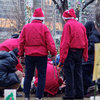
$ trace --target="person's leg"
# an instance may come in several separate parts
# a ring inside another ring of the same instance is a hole
[[[73,60],[73,56],[71,51],[69,50],[68,56],[67,57],[64,62],[64,67],[63,65],[64,69],[64,74],[66,81],[65,93],[65,97],[63,97],[64,100],[67,99],[73,99],[74,97],[74,75],[73,71],[74,73],[75,62]]]
[[[36,98],[40,98],[38,99],[42,98],[44,91],[46,78],[46,74],[47,62],[47,56],[43,56],[45,57],[37,57],[37,63],[38,77],[38,82],[36,94]]]
[[[14,89],[18,90],[18,88],[19,88],[21,83],[20,83],[16,83],[16,84],[6,87],[1,87],[0,89],[3,93],[4,91],[4,89]],[[14,73],[16,73],[20,81],[21,82],[22,78],[23,75],[21,71],[17,71]],[[20,94],[16,95],[16,96],[21,97],[23,95],[18,95]]]
[[[6,87],[6,89],[14,89],[18,90],[18,89],[20,86],[22,79],[23,74],[22,73],[21,71],[17,71],[14,73],[16,73],[20,81],[20,83],[17,83],[13,85]]]
[[[76,55],[75,53],[76,57],[75,55],[75,61],[76,65],[75,63],[74,75],[75,89],[75,94],[74,98],[77,99],[83,99],[84,93],[83,85],[83,81],[82,68],[82,56],[83,50],[77,50]]]
[[[88,81],[87,83],[88,79],[88,75],[86,74],[86,70],[83,69],[82,73],[83,71],[83,81],[84,91],[84,95],[88,94],[87,93],[88,85]]]
[[[97,83],[98,86],[98,90],[100,95],[100,77],[98,80],[98,85]]]
[[[85,96],[87,93],[87,89],[92,86],[93,86],[93,83],[91,77],[91,72],[87,70],[84,69],[83,72],[83,81]]]
[[[25,94],[25,98],[30,98],[29,93],[30,95],[31,82],[34,74],[35,66],[36,62],[35,64],[35,57],[33,56],[26,56],[25,61],[25,66],[26,64],[25,71],[25,75],[24,86],[24,90],[23,90]]]

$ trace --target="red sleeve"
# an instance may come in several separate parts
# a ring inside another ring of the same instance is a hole
[[[19,39],[19,46],[18,47],[19,51],[18,55],[21,56],[23,55],[24,51],[25,38],[25,26],[24,26],[21,32]]]
[[[61,39],[60,48],[60,62],[63,63],[64,63],[65,60],[68,54],[68,52],[70,44],[70,36],[71,38],[70,33],[70,26],[66,24],[65,24],[62,35]]]
[[[86,33],[86,28],[85,30],[85,47],[83,53],[83,58],[86,63],[88,59],[88,41]]]
[[[53,55],[57,55],[57,53],[54,41],[48,28],[46,26],[45,28],[46,40],[47,48],[49,52],[50,50],[50,54]]]

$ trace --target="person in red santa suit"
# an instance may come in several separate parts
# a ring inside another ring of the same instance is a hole
[[[70,9],[66,11],[65,10],[62,16],[65,22],[65,23],[62,34],[60,48],[60,63],[62,63],[64,68],[64,75],[66,80],[65,95],[63,98],[63,100],[67,100],[68,98],[68,100],[79,99],[83,99],[84,93],[83,87],[82,72],[82,58],[83,56],[85,63],[88,59],[88,40],[86,34],[86,30],[83,24],[79,22],[76,20],[76,16],[74,10],[72,9]]]
[[[47,59],[48,51],[50,51],[51,56],[52,54],[52,59],[55,60],[56,58],[57,53],[54,41],[50,32],[46,25],[45,25],[42,23],[44,19],[44,15],[41,8],[37,8],[37,10],[36,8],[33,15],[32,22],[28,24],[27,24],[24,26],[20,35],[19,42],[19,56],[21,56],[25,51],[25,75],[24,86],[25,100],[29,100],[30,98],[29,93],[30,95],[30,92],[31,82],[34,75],[35,66],[37,66],[38,74],[38,82],[36,94],[36,100],[42,100],[42,98],[44,91],[45,85],[46,73],[47,63]]]

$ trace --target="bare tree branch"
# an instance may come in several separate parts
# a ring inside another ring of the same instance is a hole
[[[11,24],[13,24],[12,20],[10,19],[8,15],[6,10],[3,9],[5,13]],[[19,30],[14,26],[14,27],[16,30],[17,31]],[[6,8],[7,10],[7,5]]]
[[[96,0],[90,0],[90,1],[86,3],[84,7],[83,6],[82,11],[90,4]]]
[[[12,0],[13,5],[14,5],[14,9],[15,9],[17,14],[16,17],[22,24],[23,22],[22,14],[21,16],[18,9],[17,10],[17,5],[14,4],[14,1],[15,0]]]
[[[64,1],[60,0],[61,3],[64,3],[62,2]]]
[[[52,0],[56,6],[59,11],[61,15],[62,22],[62,26],[64,26],[64,22],[62,18],[62,15],[65,10],[68,9],[68,1],[66,0],[60,0],[61,4],[61,8],[56,1],[57,0]]]
[[[61,8],[56,1],[57,0],[52,0],[56,6],[58,10],[59,9],[60,11]]]

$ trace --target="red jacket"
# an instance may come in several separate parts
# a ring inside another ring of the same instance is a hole
[[[53,95],[54,95],[58,92],[59,86],[61,86],[63,84],[63,80],[60,78],[58,78],[57,70],[56,67],[54,67],[55,71],[55,76],[57,77],[54,77],[54,75],[53,64],[52,64],[48,62],[47,65],[46,78],[46,82],[44,91],[49,93]],[[38,75],[36,70],[36,75],[34,84],[35,84],[36,87],[38,83]]]
[[[85,63],[88,59],[88,40],[86,34],[86,30],[84,26],[84,25],[77,21],[73,19],[72,19],[68,20],[68,21],[64,26],[64,27],[61,39],[60,50],[60,62],[63,63],[64,63],[65,60],[68,54],[69,47],[70,48],[84,49],[83,54],[83,56]]]
[[[0,46],[0,51],[7,51],[7,52],[11,51],[15,48],[18,48],[19,40],[20,39],[16,39],[10,38],[12,39],[8,39],[1,43]],[[23,70],[22,66],[19,61],[18,59],[18,65],[17,63],[16,69],[22,72],[23,72]]]
[[[22,30],[20,37],[19,48],[19,53],[20,57],[25,51],[25,55],[32,56],[44,56],[48,55],[48,52],[49,50],[51,55],[55,55],[57,54],[54,41],[48,28],[43,24],[42,25],[42,21],[36,20],[34,20],[30,23],[25,25]]]
[[[11,51],[15,48],[18,48],[18,45],[19,39],[15,39],[11,38],[12,39],[8,39],[1,43],[0,46],[0,51],[7,51],[7,52]]]

